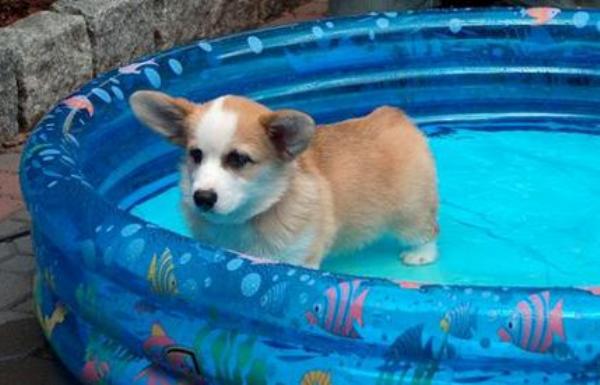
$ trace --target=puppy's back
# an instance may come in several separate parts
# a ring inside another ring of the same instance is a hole
[[[437,192],[434,162],[425,137],[410,121],[402,111],[392,107],[381,107],[365,117],[319,127],[306,156],[313,159],[317,168],[329,183],[333,196],[335,221],[340,225],[336,247],[356,247],[377,237],[383,228],[402,226],[422,227],[428,232],[430,227],[436,227],[437,207]]]

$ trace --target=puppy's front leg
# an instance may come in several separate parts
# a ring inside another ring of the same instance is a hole
[[[308,256],[306,257],[305,257],[303,262],[302,265],[307,268],[316,269],[314,270],[319,269],[323,258],[322,256],[318,257],[312,256]]]
[[[435,240],[418,245],[415,245],[401,254],[401,258],[406,265],[412,266],[416,266],[430,264],[436,261],[437,257],[437,244]]]

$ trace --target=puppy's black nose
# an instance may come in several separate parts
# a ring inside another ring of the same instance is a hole
[[[215,191],[211,190],[198,190],[194,193],[193,198],[196,206],[205,211],[207,211],[213,208],[217,201],[218,197]]]

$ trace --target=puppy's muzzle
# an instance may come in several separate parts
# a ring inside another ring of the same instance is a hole
[[[218,199],[217,193],[213,190],[197,190],[193,196],[194,202],[198,208],[204,211],[208,211],[212,209],[215,205]]]

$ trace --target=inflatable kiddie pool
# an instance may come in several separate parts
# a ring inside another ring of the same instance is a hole
[[[359,385],[476,383],[489,384],[593,383],[600,377],[600,267],[599,147],[600,143],[600,16],[599,12],[509,9],[412,13],[380,13],[273,28],[189,45],[150,57],[101,76],[58,104],[39,124],[22,154],[21,183],[32,218],[37,265],[34,296],[40,324],[59,357],[81,380],[91,384],[244,384]],[[321,123],[364,114],[384,103],[403,107],[429,136],[438,164],[442,205],[441,216],[440,261],[432,266],[408,269],[397,261],[398,247],[386,239],[351,256],[332,256],[320,271],[266,261],[210,247],[187,237],[178,209],[177,168],[180,151],[135,122],[126,99],[138,89],[155,89],[201,101],[227,93],[245,94],[274,108],[293,107],[310,113]]]

